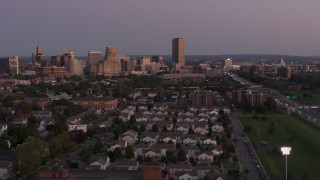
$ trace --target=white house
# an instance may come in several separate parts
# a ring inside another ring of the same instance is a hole
[[[224,131],[224,127],[221,125],[217,124],[213,126],[212,127],[212,132],[217,133],[222,133]]]
[[[212,153],[213,152],[200,152],[198,153],[197,154],[197,158],[198,164],[204,164],[209,165],[209,164],[214,162],[214,157]]]
[[[108,156],[102,156],[100,157],[92,157],[91,162],[89,165],[88,169],[95,169],[106,170],[106,168],[110,166],[110,160]]]
[[[2,136],[2,135],[6,130],[7,132],[8,126],[7,124],[6,124],[0,124],[0,136]]]
[[[200,143],[202,145],[216,146],[217,144],[216,138],[212,138],[211,136],[211,138],[207,137],[203,139]]]
[[[127,142],[121,141],[116,141],[115,143],[114,141],[108,149],[108,151],[112,151],[112,152],[117,148],[127,147]]]
[[[187,172],[181,172],[177,173],[174,179],[177,180],[196,180],[200,179],[198,177],[198,175],[196,171],[191,171]]]

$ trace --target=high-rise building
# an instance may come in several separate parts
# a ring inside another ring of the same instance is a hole
[[[91,65],[95,65],[97,64],[101,61],[102,57],[102,52],[98,51],[88,51],[88,62],[91,67]]]
[[[109,45],[106,47],[105,58],[105,60],[110,60],[114,58],[117,54],[116,48],[114,48]]]
[[[79,76],[84,74],[83,70],[84,64],[85,63],[81,60],[73,59],[69,59],[68,64],[68,70],[71,75],[77,75]]]
[[[38,42],[38,46],[36,48],[36,53],[32,53],[32,60],[34,64],[39,63],[37,64],[45,65],[46,63],[47,58],[45,54],[43,53],[41,48]]]
[[[19,57],[17,56],[13,56],[15,57],[9,57],[8,61],[9,73],[10,74],[14,75],[18,75],[19,73]]]
[[[174,38],[172,41],[172,61],[174,66],[176,70],[178,70],[182,67],[185,66],[185,42],[183,38]]]
[[[16,75],[19,74],[20,69],[19,68],[19,57],[17,56],[12,56],[14,57],[1,58],[0,61],[0,73],[8,74],[12,75]]]
[[[233,64],[232,59],[226,59],[224,62],[224,69],[231,69]]]
[[[289,67],[280,67],[278,68],[277,69],[277,76],[278,76],[282,77],[286,79],[290,79],[292,75],[291,74],[291,68]]]
[[[61,67],[62,65],[62,59],[61,55],[57,55],[55,56],[51,56],[51,63],[50,64],[54,66]]]

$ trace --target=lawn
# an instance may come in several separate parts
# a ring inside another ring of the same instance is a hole
[[[286,90],[283,92],[287,95],[293,95],[305,102],[316,105],[320,106],[320,89],[316,90]],[[305,95],[307,96],[304,96]]]
[[[261,118],[255,119],[249,116],[238,116],[243,126],[249,125],[254,128],[248,133],[248,135],[251,141],[271,180],[272,179],[283,179],[285,176],[285,159],[280,150],[280,146],[288,146],[292,147],[291,153],[288,157],[288,175],[296,179],[320,179],[320,130],[317,129],[297,118],[292,116],[284,116],[264,115],[267,120],[261,120]],[[270,144],[268,148],[260,148],[258,145],[260,140],[266,141]]]

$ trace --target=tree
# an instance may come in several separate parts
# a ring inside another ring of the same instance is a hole
[[[173,163],[177,163],[177,158],[174,152],[172,151],[167,151],[166,154],[166,158],[169,162],[175,164]]]
[[[130,159],[134,158],[134,150],[133,149],[130,145],[126,147],[126,152],[125,150],[126,155],[126,159]]]
[[[85,148],[87,149],[82,149],[82,150],[79,155],[81,158],[81,160],[85,162],[88,161],[92,154],[92,149],[90,148]]]
[[[139,131],[141,132],[145,132],[146,130],[146,128],[144,124],[141,124],[140,127]]]
[[[50,142],[49,147],[51,157],[55,157],[59,155],[63,152],[63,148],[61,140],[59,137],[53,137]]]
[[[115,148],[113,152],[115,160],[121,160],[122,158],[122,153],[120,148]]]
[[[186,152],[183,150],[179,150],[178,152],[177,159],[178,161],[183,162],[187,160]]]
[[[49,151],[48,144],[41,140],[42,139],[32,137],[28,137],[25,142],[20,147],[19,145],[13,155],[13,169],[16,173],[20,168],[20,172],[24,175],[33,173],[34,171],[38,169],[43,162],[45,158],[49,155]]]
[[[155,123],[152,127],[151,131],[155,132],[159,132],[159,130],[156,124]]]
[[[103,145],[100,139],[98,139],[93,147],[92,152],[94,154],[98,153],[101,149],[102,149]]]

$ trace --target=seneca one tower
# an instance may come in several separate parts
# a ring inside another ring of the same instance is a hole
[[[174,66],[176,70],[178,70],[182,67],[185,66],[185,42],[183,38],[174,38],[172,41],[172,61]]]

